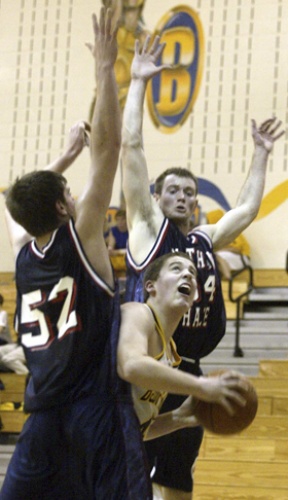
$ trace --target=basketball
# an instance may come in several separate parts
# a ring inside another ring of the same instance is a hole
[[[205,429],[216,434],[226,435],[239,433],[250,425],[256,416],[258,405],[258,399],[256,391],[253,385],[245,375],[240,375],[244,378],[248,385],[248,392],[241,391],[246,400],[246,405],[243,407],[232,402],[235,412],[233,416],[229,415],[223,406],[217,403],[213,403],[207,402],[194,398],[193,408],[193,412]],[[209,376],[219,376],[220,372],[217,373],[209,374]]]

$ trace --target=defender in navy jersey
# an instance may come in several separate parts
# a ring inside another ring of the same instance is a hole
[[[87,140],[84,122],[77,125],[73,132],[74,141],[69,152],[43,171],[29,173],[16,180],[9,190],[6,199],[8,223],[16,259],[17,309],[18,332],[24,349],[30,376],[25,396],[25,408],[30,414],[24,426],[11,459],[0,495],[1,500],[55,500],[103,500],[152,499],[152,491],[138,421],[133,408],[130,386],[117,376],[116,357],[120,319],[119,297],[103,234],[103,227],[118,161],[120,138],[120,115],[114,71],[114,65],[117,53],[116,32],[111,30],[111,10],[102,8],[99,22],[93,14],[95,45],[90,47],[96,63],[97,99],[91,129],[91,165],[85,187],[76,206],[62,172],[70,165],[74,154],[79,154]]]
[[[140,54],[138,42],[135,46],[135,53],[131,68],[131,81],[123,117],[122,136],[123,191],[126,202],[127,219],[129,235],[129,247],[127,255],[128,275],[126,300],[141,300],[140,287],[142,273],[149,262],[158,256],[176,249],[188,252],[196,265],[198,274],[198,295],[192,308],[184,317],[174,336],[179,354],[182,358],[180,369],[197,375],[201,374],[199,359],[213,350],[224,334],[225,326],[225,315],[218,272],[215,263],[213,252],[229,243],[249,225],[257,214],[263,193],[268,156],[272,150],[273,144],[284,132],[278,132],[280,124],[275,118],[268,119],[259,126],[252,119],[252,132],[255,148],[249,173],[239,196],[236,207],[225,214],[216,224],[202,226],[189,235],[191,218],[197,203],[197,178],[188,170],[176,167],[167,170],[156,179],[154,197],[150,195],[149,177],[143,147],[142,134],[143,108],[146,86],[149,79],[170,66],[164,64],[156,67],[156,61],[160,60],[165,46],[159,44],[159,36],[151,44],[148,36]],[[157,466],[153,480],[165,487],[162,492],[163,498],[186,498],[190,500],[192,487],[191,468],[198,453],[202,438],[202,432],[199,428],[178,431],[158,440],[153,440],[146,448],[149,452],[151,463]],[[174,402],[169,395],[163,406],[165,412],[170,401],[172,407]],[[179,406],[178,399],[174,407]],[[163,443],[163,438],[167,443],[167,447]]]

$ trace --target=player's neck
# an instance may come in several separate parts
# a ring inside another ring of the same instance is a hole
[[[48,243],[49,242],[54,231],[52,231],[48,233],[39,237],[35,238],[36,244],[38,248],[38,249],[42,251],[43,249]]]
[[[188,233],[190,228],[190,224],[188,220],[183,221],[175,220],[173,221],[175,224],[185,237],[186,237]]]
[[[151,306],[157,317],[160,323],[164,333],[167,342],[172,338],[172,337],[183,315],[186,311],[185,307],[180,309],[171,308],[171,306],[165,307],[163,306],[163,302],[161,305],[153,300],[149,299],[146,303]]]

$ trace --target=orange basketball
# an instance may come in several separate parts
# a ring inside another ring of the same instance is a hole
[[[248,378],[243,375],[242,376],[248,384],[248,391],[242,393],[246,400],[246,405],[243,407],[236,404],[237,403],[232,403],[235,410],[234,416],[230,416],[223,406],[217,403],[210,403],[194,398],[193,404],[194,408],[193,412],[205,429],[211,432],[218,434],[226,435],[239,433],[250,425],[256,416],[258,405],[258,399],[256,391],[253,385]],[[218,376],[220,375],[215,373],[208,376]]]

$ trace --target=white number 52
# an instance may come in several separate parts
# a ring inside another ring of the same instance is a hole
[[[55,335],[50,324],[49,320],[39,308],[45,302],[59,301],[62,302],[61,311],[57,323],[58,335],[58,339],[62,338],[64,335],[72,330],[74,331],[77,324],[77,317],[76,312],[73,308],[74,302],[74,281],[71,277],[67,276],[59,281],[52,289],[48,297],[44,296],[40,289],[23,295],[21,307],[21,324],[24,324],[38,327],[39,331],[39,335],[32,335],[32,331],[21,335],[21,343],[28,348],[46,347],[48,343],[52,341]]]

